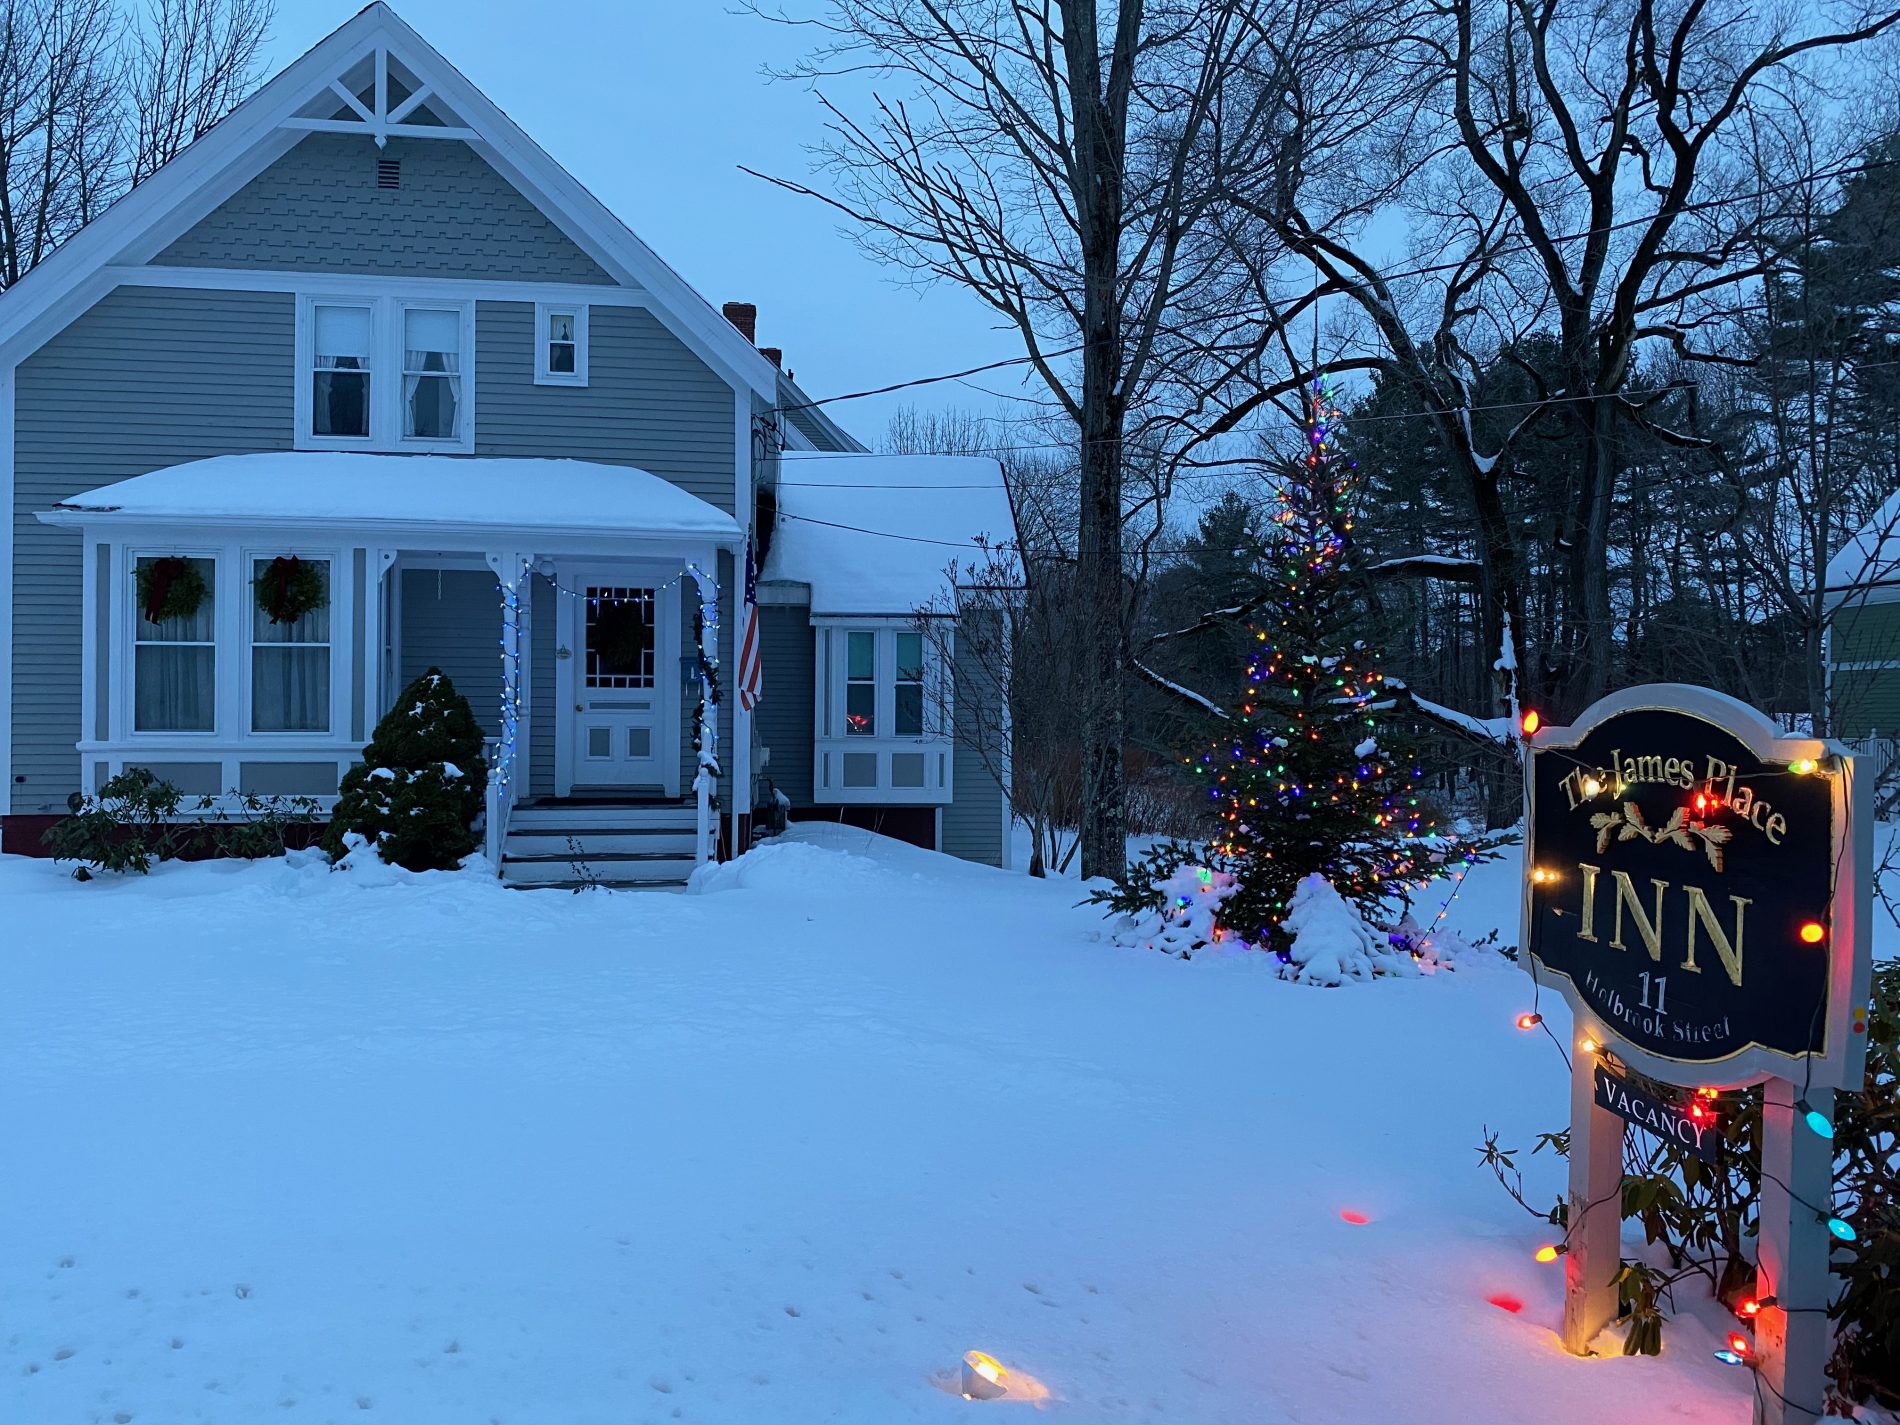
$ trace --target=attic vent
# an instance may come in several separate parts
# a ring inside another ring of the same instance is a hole
[[[394,159],[378,159],[377,164],[377,186],[381,189],[399,189],[401,185],[401,161]]]

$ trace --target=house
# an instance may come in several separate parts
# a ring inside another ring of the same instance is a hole
[[[13,516],[0,535],[0,583],[11,595],[0,631],[0,850],[34,854],[71,795],[143,766],[215,807],[235,793],[330,798],[402,685],[437,665],[466,693],[492,740],[489,847],[511,881],[569,879],[579,856],[600,880],[676,881],[695,860],[745,849],[755,804],[877,828],[994,864],[1006,859],[1006,800],[991,757],[958,756],[957,716],[916,717],[917,694],[958,681],[919,647],[913,613],[969,541],[1013,534],[996,462],[870,456],[756,344],[752,307],[713,308],[387,7],[374,3],[326,38],[0,297],[0,445]],[[748,545],[764,552],[763,696],[752,709],[733,694]]]

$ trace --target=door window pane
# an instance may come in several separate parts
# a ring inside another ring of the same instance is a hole
[[[404,312],[404,334],[403,397],[405,438],[455,440],[459,435],[461,320],[460,311],[411,307]]]
[[[920,631],[899,632],[895,635],[896,651],[894,718],[894,733],[898,736],[923,736],[924,694],[922,636]]]
[[[623,689],[652,688],[655,684],[656,590],[650,587],[587,586],[584,622],[584,680],[588,688]]]
[[[847,680],[845,692],[845,735],[872,736],[876,731],[876,633],[869,631],[850,631],[847,635]]]
[[[209,732],[215,729],[215,562],[207,558],[141,557],[136,561],[132,592],[135,603],[134,730],[142,732]],[[205,592],[196,609],[187,615],[178,614],[178,586],[201,579]]]
[[[331,654],[330,563],[326,560],[255,559],[252,568],[252,727],[257,732],[327,732],[330,726]],[[277,592],[274,585],[308,579],[315,575],[323,590],[320,606],[307,609],[294,619],[283,617],[274,622],[263,601]]]
[[[312,412],[312,433],[319,436],[365,437],[369,435],[371,312],[367,307],[320,305],[314,308]]]

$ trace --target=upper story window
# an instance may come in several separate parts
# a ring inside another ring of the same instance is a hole
[[[324,304],[313,307],[313,349],[311,435],[367,439],[370,434],[370,394],[373,309],[367,306]]]
[[[536,327],[535,384],[585,386],[588,381],[588,307],[583,304],[568,305],[536,303]]]
[[[473,302],[409,301],[396,297],[356,298],[301,298],[298,310],[300,368],[296,415],[298,448],[387,450],[420,449],[472,451],[474,417],[466,383],[473,353]]]

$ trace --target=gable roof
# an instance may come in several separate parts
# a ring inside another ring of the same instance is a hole
[[[147,261],[312,131],[349,131],[463,141],[547,213],[568,236],[620,284],[643,291],[660,319],[733,385],[771,402],[777,395],[777,370],[717,310],[386,4],[376,0],[271,79],[227,116],[0,295],[0,357],[17,361],[117,285],[110,268]],[[409,100],[382,106],[388,60],[393,59],[428,92],[420,104],[404,112]],[[378,105],[365,106],[336,81],[368,62],[375,67]],[[418,123],[430,101],[459,121]],[[326,106],[345,117],[321,117]]]
[[[760,578],[808,584],[812,615],[906,615],[939,603],[952,589],[951,565],[960,573],[985,559],[984,546],[1014,545],[1018,533],[999,461],[988,457],[811,453],[784,451],[777,494],[778,524]]]
[[[1900,583],[1900,492],[1888,498],[1870,520],[1856,532],[1827,563],[1824,580],[1824,593],[1833,594],[1864,593],[1875,587]]]

